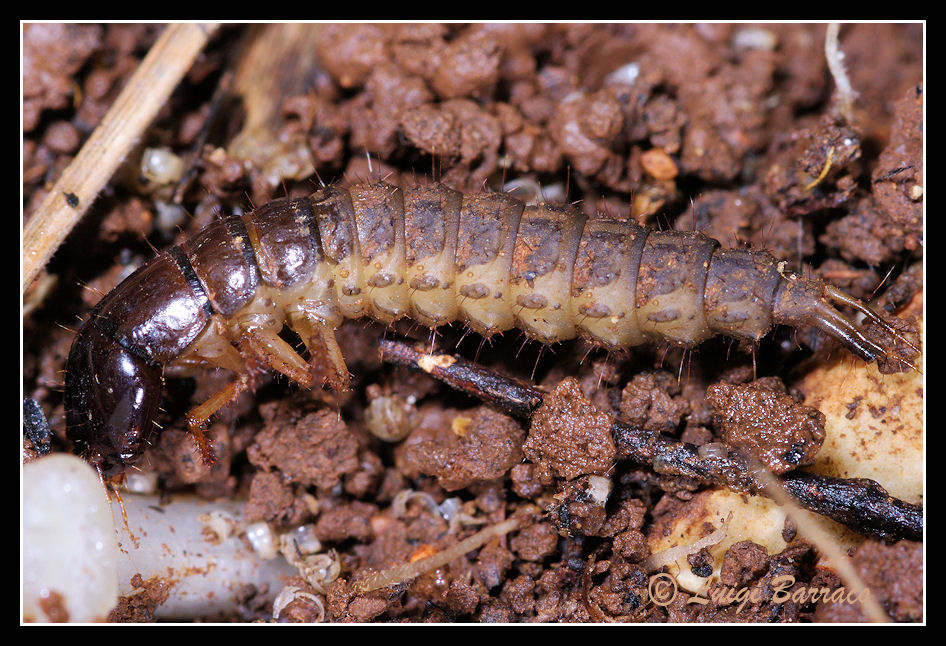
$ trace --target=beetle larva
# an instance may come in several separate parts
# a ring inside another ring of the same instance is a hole
[[[213,455],[200,429],[211,416],[248,387],[250,364],[261,362],[307,388],[321,381],[338,390],[347,387],[349,375],[333,332],[343,319],[367,316],[386,324],[405,316],[432,328],[458,320],[486,337],[516,327],[533,339],[549,344],[579,336],[613,350],[660,341],[691,348],[715,334],[756,342],[776,324],[816,327],[868,362],[893,353],[869,339],[831,303],[851,305],[896,335],[870,308],[826,283],[789,274],[768,252],[728,249],[699,232],[651,231],[628,222],[587,218],[570,205],[528,205],[504,193],[463,194],[438,183],[403,189],[380,181],[347,187],[329,186],[306,198],[274,200],[247,214],[218,219],[179,247],[172,247],[146,263],[100,301],[77,334],[68,359],[66,397],[68,432],[77,449],[107,474],[118,473],[141,456],[153,432],[165,365],[212,365],[234,370],[236,380],[189,413],[189,425],[206,457]],[[303,339],[313,361],[306,361],[277,334],[286,323]]]

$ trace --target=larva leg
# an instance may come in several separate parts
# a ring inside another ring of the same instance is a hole
[[[340,392],[345,390],[349,387],[350,376],[340,349],[336,340],[333,327],[318,319],[302,314],[295,314],[290,317],[290,326],[301,338],[305,344],[310,354],[310,362],[309,366],[314,382],[329,386],[333,391]]]
[[[206,464],[212,464],[215,459],[211,445],[203,430],[204,425],[221,409],[233,401],[252,386],[252,376],[257,365],[264,365],[283,374],[305,387],[309,387],[314,379],[307,363],[270,327],[254,327],[243,330],[239,340],[240,352],[237,378],[200,405],[190,410],[187,415],[188,427]]]
[[[237,376],[234,380],[201,404],[190,410],[187,415],[188,426],[205,464],[212,464],[215,460],[214,452],[203,428],[215,414],[253,386],[253,377],[259,366],[265,366],[281,373],[307,387],[312,383],[312,376],[305,361],[269,327],[255,327],[243,330],[238,343],[240,350],[235,360]]]
[[[225,327],[216,317],[197,340],[190,351],[167,366],[165,373],[173,376],[189,374],[194,368],[212,366],[229,370],[238,375],[237,379],[203,403],[189,411],[186,417],[189,431],[198,449],[203,463],[209,466],[215,462],[215,455],[209,440],[203,430],[204,426],[217,411],[234,400],[249,387],[250,380],[247,371],[247,361],[225,336]]]
[[[307,362],[294,351],[271,327],[254,327],[244,331],[239,342],[241,349],[252,355],[263,364],[288,377],[302,386],[307,387],[311,386],[313,378]]]
[[[213,464],[215,457],[212,447],[206,435],[203,431],[204,426],[216,412],[236,399],[241,394],[251,386],[251,379],[249,373],[241,372],[238,378],[216,393],[203,403],[189,411],[186,417],[189,430],[200,452],[202,461],[206,464]]]
[[[238,374],[243,371],[245,362],[239,352],[231,343],[226,333],[226,326],[215,317],[205,331],[195,342],[191,349],[166,367],[165,372],[166,376],[186,376],[192,374],[195,368],[201,368],[209,366],[226,369]]]

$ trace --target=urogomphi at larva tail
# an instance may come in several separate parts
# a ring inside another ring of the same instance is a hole
[[[895,352],[867,338],[835,305],[852,306],[899,338],[895,331],[867,306],[830,285],[791,274],[767,252],[720,248],[720,243],[698,232],[650,231],[629,222],[587,218],[569,204],[527,205],[505,193],[461,193],[439,183],[405,188],[378,182],[344,187],[331,185],[306,198],[274,200],[244,215],[219,218],[182,245],[172,247],[147,262],[101,300],[76,334],[68,360],[65,398],[68,433],[76,448],[106,474],[118,474],[140,457],[153,435],[165,367],[215,366],[232,370],[235,380],[189,413],[188,423],[207,461],[213,454],[200,428],[210,417],[251,385],[251,372],[261,364],[304,386],[347,387],[349,374],[333,333],[345,318],[368,317],[387,324],[405,316],[432,328],[458,320],[485,337],[517,327],[532,339],[548,344],[581,336],[593,344],[613,350],[657,342],[692,347],[717,334],[755,343],[776,324],[816,327],[868,362]],[[278,334],[288,324],[303,341],[311,358],[307,362]]]

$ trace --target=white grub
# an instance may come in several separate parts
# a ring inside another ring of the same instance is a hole
[[[386,396],[381,395],[372,399],[365,411],[365,423],[372,435],[386,442],[397,442],[404,439],[413,428],[416,415],[416,408],[411,404],[398,397]]]
[[[183,174],[184,168],[184,161],[167,147],[160,147],[152,148],[148,147],[143,151],[140,167],[141,176],[147,181],[158,186],[164,186],[177,182]]]

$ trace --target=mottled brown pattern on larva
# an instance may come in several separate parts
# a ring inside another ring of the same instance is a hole
[[[504,194],[479,194],[464,196],[460,218],[461,225],[458,239],[456,260],[457,270],[461,272],[474,265],[487,264],[496,258],[505,245],[511,249],[511,244],[503,245],[504,242],[511,243],[519,224],[523,206],[521,202]]]
[[[323,249],[326,258],[332,266],[333,276],[332,280],[337,299],[338,308],[344,316],[354,317],[363,315],[365,311],[362,294],[361,264],[355,260],[359,253],[358,233],[356,228],[350,192],[331,185],[310,198],[313,204]]]
[[[706,275],[713,250],[719,246],[718,242],[698,233],[671,231],[657,231],[649,234],[643,250],[636,293],[636,303],[639,320],[646,334],[655,340],[668,337],[688,346],[694,346],[713,335],[705,320],[703,297]]]
[[[765,252],[747,253],[736,253],[723,249],[717,249],[710,264],[704,291],[704,300],[708,323],[712,329],[728,328],[737,332],[743,337],[758,341],[771,325],[775,291],[782,279],[778,271],[775,259]],[[721,267],[727,268],[726,272],[719,271]]]
[[[362,262],[369,263],[378,256],[394,247],[398,236],[403,237],[403,219],[399,217],[403,212],[403,195],[398,187],[375,185],[356,185],[349,189],[354,211]]]
[[[510,293],[516,307],[516,325],[532,338],[548,343],[573,338],[579,332],[571,310],[571,298],[573,267],[586,217],[569,206],[541,205],[525,207],[516,242],[510,278]]]
[[[448,208],[447,203],[452,201],[459,210],[461,193],[450,190],[438,190],[432,187],[424,187],[420,190],[411,191],[411,200],[405,204],[404,215],[405,236],[407,241],[406,260],[409,266],[443,251],[448,220],[443,213]],[[454,228],[454,240],[456,232]]]
[[[588,232],[583,238],[575,266],[574,283],[583,287],[576,287],[573,293],[574,297],[579,297],[583,290],[612,284],[621,277],[622,271],[621,263],[622,254],[614,252],[614,249],[621,249],[627,246],[628,234],[620,222],[616,227]]]
[[[554,269],[559,258],[559,248],[562,226],[561,222],[535,213],[535,207],[527,207],[521,221],[513,259],[512,274],[514,280],[527,282],[531,287],[536,277],[543,276]]]
[[[248,372],[261,362],[306,386],[323,384],[344,389],[349,375],[333,332],[343,319],[369,316],[386,323],[408,316],[431,328],[457,320],[486,336],[519,326],[529,337],[549,344],[578,336],[613,350],[655,341],[691,347],[715,333],[755,342],[775,324],[814,325],[869,362],[889,352],[866,337],[829,303],[852,305],[876,321],[880,318],[866,307],[821,282],[783,273],[780,264],[766,252],[719,249],[719,243],[697,232],[649,231],[628,222],[586,218],[570,205],[526,205],[508,195],[495,193],[462,194],[438,184],[403,189],[378,181],[349,187],[329,186],[306,198],[275,200],[243,216],[212,223],[179,249],[174,247],[152,259],[101,300],[77,334],[67,365],[66,405],[69,435],[77,449],[107,473],[119,472],[139,458],[152,435],[164,365],[214,365],[238,372],[235,382],[190,413],[189,425],[200,443],[202,423],[249,386]],[[287,324],[297,332],[313,358],[310,365],[276,334]]]
[[[597,219],[586,221],[578,250],[572,280],[572,310],[582,335],[606,347],[613,349],[639,345],[647,342],[638,321],[636,301],[626,296],[636,294],[641,255],[648,231],[631,223]]]

